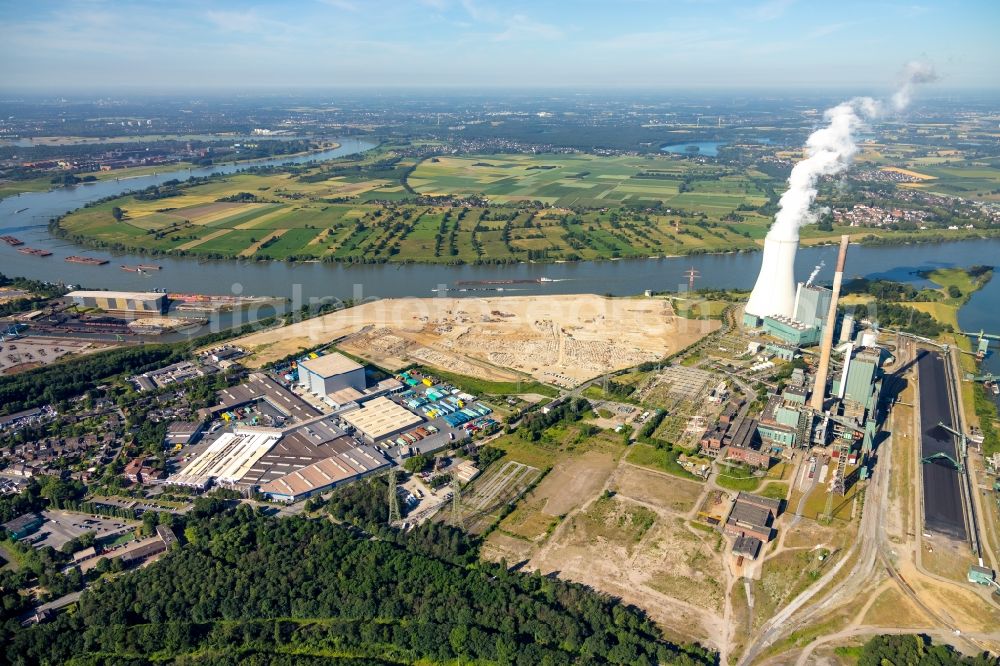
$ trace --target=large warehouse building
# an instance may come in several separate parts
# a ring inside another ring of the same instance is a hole
[[[380,451],[349,436],[335,425],[336,415],[318,417],[284,428],[239,427],[222,435],[183,469],[167,479],[167,483],[203,490],[217,484],[248,492],[256,489],[273,499],[291,502],[300,500],[387,468],[390,463]]]
[[[150,292],[94,291],[72,291],[65,296],[71,304],[88,308],[97,308],[108,312],[149,313],[161,314],[166,311],[167,301],[165,294]]]
[[[321,397],[349,388],[362,392],[366,387],[365,372],[363,366],[343,355],[338,353],[332,353],[298,362],[299,382],[304,388]]]
[[[357,446],[347,438],[342,438],[343,443],[333,455],[291,472],[259,487],[261,492],[274,500],[290,502],[295,502],[325,492],[345,483],[364,477],[388,467],[389,463],[381,453],[369,446]]]
[[[240,481],[264,455],[268,453],[281,436],[281,431],[259,428],[238,428],[233,432],[227,432],[220,437],[181,471],[167,479],[167,483],[204,490],[216,482],[225,485],[233,485]]]
[[[341,414],[343,421],[352,426],[370,443],[374,443],[402,432],[422,422],[421,418],[386,397],[378,397],[364,404],[361,408]]]

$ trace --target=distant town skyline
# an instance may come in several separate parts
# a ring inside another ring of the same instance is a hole
[[[724,0],[538,2],[474,0],[292,0],[288,2],[178,1],[166,3],[92,0],[81,2],[42,0],[30,3],[5,0],[0,3],[0,90],[227,89],[433,86],[437,87],[740,88],[807,88],[888,86],[904,62],[917,57],[933,62],[942,76],[943,88],[997,88],[1000,51],[994,32],[1000,21],[1000,4],[987,0],[959,2],[817,2],[770,0],[749,3]]]

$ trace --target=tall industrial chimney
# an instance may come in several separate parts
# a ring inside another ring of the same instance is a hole
[[[797,233],[793,236],[782,236],[770,233],[765,239],[761,268],[755,285],[745,308],[745,312],[760,318],[767,316],[780,315],[793,318],[795,295],[794,264],[798,243]]]
[[[833,338],[836,321],[837,308],[850,237],[846,235],[842,235],[832,288],[832,294],[822,338],[820,360],[815,379],[811,401],[811,407],[818,412],[823,410],[830,359],[833,343]]]

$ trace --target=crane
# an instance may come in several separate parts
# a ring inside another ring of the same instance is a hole
[[[925,464],[933,463],[939,460],[949,462],[958,472],[963,472],[965,468],[965,463],[967,456],[967,438],[965,434],[940,421],[938,426],[952,434],[958,438],[960,443],[960,462],[948,454],[943,452],[939,452],[926,457],[920,461]]]
[[[971,382],[981,382],[989,385],[997,381],[997,377],[991,371],[981,375],[977,375],[970,372],[964,373],[964,380]]]
[[[975,354],[977,359],[982,360],[989,351],[989,340],[1000,341],[1000,335],[988,333],[981,329],[978,333],[976,332],[960,331],[961,334],[978,339],[977,340],[977,350]]]

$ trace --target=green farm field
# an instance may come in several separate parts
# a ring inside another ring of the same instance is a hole
[[[758,210],[776,197],[783,185],[760,171],[666,156],[598,156],[586,154],[557,154],[400,157],[387,148],[354,160],[339,160],[312,166],[233,174],[185,184],[159,198],[128,196],[77,210],[60,221],[59,228],[67,238],[88,246],[153,254],[180,254],[213,258],[360,263],[512,263],[640,258],[760,248],[772,217]],[[933,177],[920,183],[920,188],[996,188],[991,167],[956,164],[960,160],[911,166]],[[843,232],[857,240],[894,234],[884,229],[837,227],[824,231],[812,225],[802,230],[803,244],[831,243]],[[914,153],[900,150],[891,160],[908,168]],[[881,147],[869,146],[868,159],[881,159]],[[116,206],[126,211],[121,221],[111,214]]]
[[[729,214],[742,203],[758,206],[767,200],[762,179],[732,173],[716,166],[656,157],[611,157],[578,154],[572,155],[491,155],[431,158],[422,161],[408,178],[409,186],[423,194],[483,195],[492,202],[509,203],[524,201],[539,201],[554,207],[600,207],[657,202],[667,204],[676,201],[677,205],[693,212]]]

